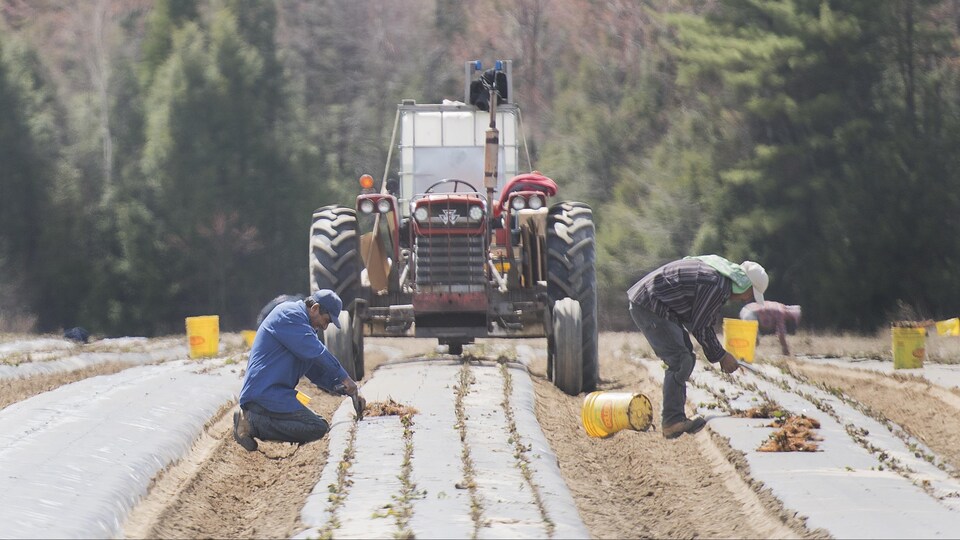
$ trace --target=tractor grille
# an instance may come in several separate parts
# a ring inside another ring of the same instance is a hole
[[[416,254],[416,282],[418,286],[432,285],[485,284],[485,272],[484,267],[486,259],[482,236],[454,235],[418,237],[415,250]]]

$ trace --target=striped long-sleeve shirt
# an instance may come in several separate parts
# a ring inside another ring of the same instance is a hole
[[[651,310],[659,316],[685,326],[701,345],[707,360],[713,363],[718,362],[726,353],[717,337],[714,327],[719,321],[720,310],[732,294],[731,281],[712,267],[698,259],[685,259],[668,263],[642,278],[629,289],[627,294],[630,301]]]

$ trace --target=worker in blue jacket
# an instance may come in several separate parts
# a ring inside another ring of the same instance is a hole
[[[239,399],[240,410],[234,413],[234,438],[246,451],[255,451],[258,446],[256,439],[301,443],[311,442],[322,438],[330,428],[328,422],[305,406],[297,398],[296,385],[304,375],[320,388],[331,393],[360,398],[358,386],[349,376],[336,358],[318,338],[318,332],[324,331],[331,322],[340,329],[339,317],[343,303],[335,292],[323,288],[303,300],[283,302],[273,309],[260,325],[250,352],[247,368]]]

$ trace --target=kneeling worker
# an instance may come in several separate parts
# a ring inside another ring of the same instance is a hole
[[[234,438],[246,451],[255,451],[259,445],[255,439],[302,443],[311,442],[322,438],[330,428],[328,422],[297,401],[296,385],[304,375],[320,388],[331,393],[356,397],[362,402],[357,385],[347,374],[337,359],[318,338],[318,332],[323,331],[332,322],[338,329],[342,302],[338,295],[330,290],[322,289],[302,300],[283,302],[273,309],[260,325],[250,352],[247,368],[239,399],[240,410],[234,413]]]

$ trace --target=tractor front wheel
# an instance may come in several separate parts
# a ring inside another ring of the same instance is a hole
[[[361,380],[364,375],[363,340],[362,329],[353,323],[353,318],[348,310],[342,310],[339,317],[340,329],[331,323],[324,331],[324,341],[328,349],[338,360],[349,376],[355,381]],[[361,330],[358,335],[357,330]]]
[[[577,395],[582,391],[583,381],[582,356],[582,338],[583,334],[581,308],[580,303],[570,298],[564,298],[554,303],[552,311],[554,353],[553,358],[552,381],[557,388],[570,395]]]

